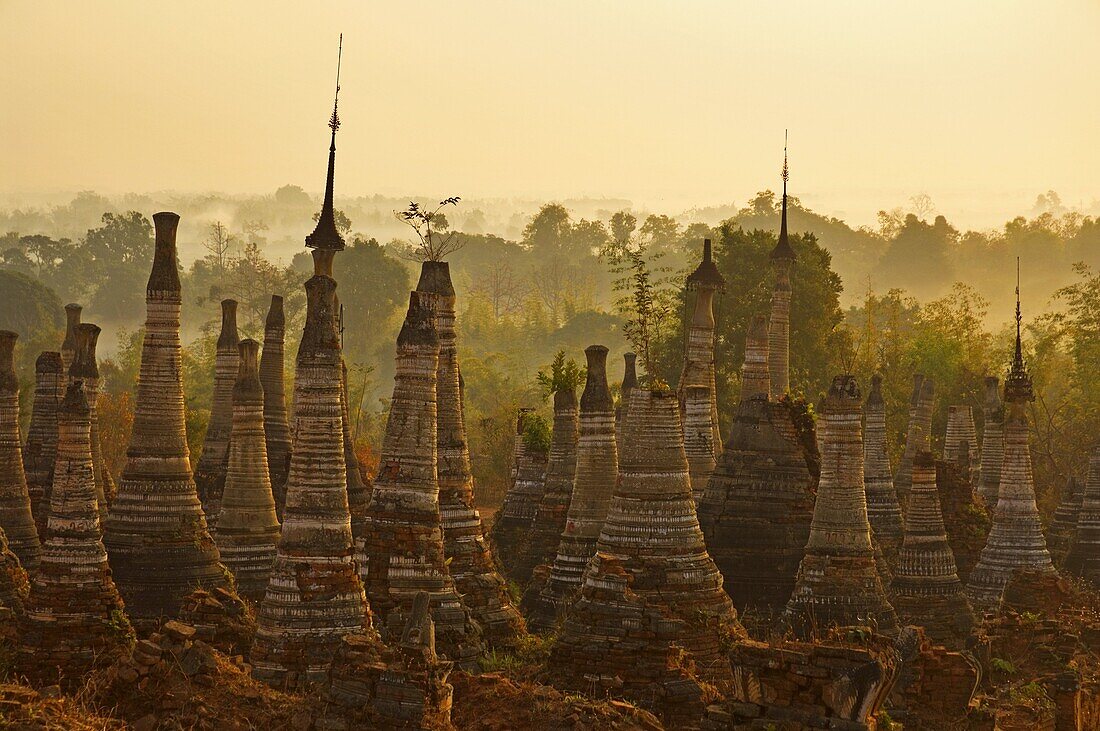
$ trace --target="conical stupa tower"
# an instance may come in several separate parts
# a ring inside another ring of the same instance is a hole
[[[957,405],[949,405],[948,410],[948,418],[944,446],[944,460],[953,464],[960,464],[964,456],[968,455],[966,462],[971,474],[971,478],[977,475],[979,463],[977,434],[971,406]]]
[[[208,425],[200,458],[196,468],[195,479],[199,496],[211,530],[215,532],[218,518],[226,474],[230,441],[233,423],[233,392],[239,369],[238,344],[240,340],[236,323],[237,301],[229,299],[221,301],[222,316],[220,333],[216,346],[213,397]]]
[[[19,420],[19,384],[14,368],[14,348],[18,335],[10,331],[0,331],[0,528],[6,533],[10,548],[19,559],[23,567],[32,574],[37,568],[41,545],[34,521],[23,464]]]
[[[917,452],[931,450],[931,430],[935,391],[934,380],[917,373],[914,377],[914,389],[910,404],[910,417],[904,450],[899,461],[894,479],[894,484],[898,499],[904,513],[908,492],[912,483],[912,461]]]
[[[1000,397],[999,382],[996,377],[986,377],[985,385],[984,421],[981,454],[979,482],[979,492],[990,512],[994,510],[999,492],[999,486],[1004,450],[1004,407]]]
[[[586,383],[580,399],[575,477],[565,522],[548,579],[528,613],[529,626],[534,630],[543,633],[551,631],[579,589],[586,564],[595,555],[597,541],[605,520],[618,474],[618,458],[615,437],[615,419],[614,404],[607,380],[606,363],[608,348],[593,344],[586,349]]]
[[[783,173],[783,190],[781,208],[781,224],[777,244],[770,254],[770,259],[775,275],[768,329],[768,357],[771,398],[777,401],[790,390],[789,365],[790,313],[792,292],[790,280],[790,271],[797,257],[789,241],[787,217],[788,204],[787,187],[789,172],[785,147]]]
[[[685,351],[685,361],[679,385],[679,396],[686,452],[689,464],[693,495],[697,504],[701,499],[722,447],[718,418],[715,371],[715,325],[713,302],[715,293],[724,291],[725,281],[713,261],[711,241],[705,238],[702,263],[687,277],[687,290],[695,292],[693,315],[689,323]]]
[[[632,393],[623,435],[624,451],[619,467],[619,476],[597,544],[597,552],[613,555],[632,577],[631,589],[650,605],[683,622],[675,642],[691,653],[702,677],[728,677],[729,667],[719,648],[719,637],[743,634],[733,604],[722,588],[722,576],[708,553],[692,499],[676,394],[670,391],[635,388]],[[567,623],[564,631],[585,634],[587,628],[576,623]],[[596,562],[590,562],[587,571],[593,571]],[[655,636],[653,642],[669,642]]]
[[[88,323],[77,324],[75,333],[76,345],[74,357],[70,368],[68,381],[80,380],[83,385],[84,394],[89,408],[90,430],[90,441],[101,526],[106,522],[109,504],[113,497],[114,488],[113,481],[109,482],[107,470],[103,459],[99,436],[98,403],[101,381],[96,354],[97,343],[101,330],[98,326]]]
[[[44,540],[49,510],[49,500],[57,451],[58,428],[57,419],[57,409],[64,395],[64,384],[66,380],[62,372],[62,360],[59,352],[42,352],[35,361],[35,388],[31,419],[27,439],[22,452],[22,457],[32,512],[40,540]]]
[[[264,430],[264,397],[258,367],[259,343],[249,338],[239,343],[239,369],[232,395],[233,417],[227,473],[215,538],[223,563],[234,576],[239,594],[256,602],[264,598],[275,557],[280,531],[270,479]]]
[[[552,436],[546,471],[544,490],[535,514],[528,539],[513,574],[516,581],[522,586],[527,585],[536,566],[547,565],[553,562],[565,523],[573,490],[577,464],[578,424],[578,402],[575,390],[571,388],[563,388],[554,393],[554,416]]]
[[[272,295],[270,307],[266,317],[263,348],[259,364],[259,377],[263,392],[263,426],[271,485],[275,500],[277,512],[281,514],[285,498],[285,490],[291,454],[291,442],[285,394],[284,376],[285,370],[284,342],[285,336],[285,319],[282,295]]]
[[[545,487],[545,477],[548,455],[528,443],[525,431],[526,420],[534,413],[531,408],[519,408],[513,458],[512,483],[505,495],[502,505],[495,518],[490,533],[497,557],[500,561],[507,577],[515,579],[514,573],[529,537],[532,524]]]
[[[897,629],[897,616],[888,601],[877,570],[865,497],[860,391],[852,375],[839,375],[834,378],[825,402],[823,445],[821,472],[810,535],[793,592],[785,614],[785,621],[799,637],[810,638],[829,627],[870,624],[886,634]]]
[[[431,595],[432,613],[441,650],[461,668],[473,668],[481,652],[480,630],[464,606],[448,571],[444,554],[437,471],[436,378],[440,345],[432,311],[415,291],[410,294],[409,308],[397,342],[397,359],[394,390],[381,453],[379,471],[367,511],[366,543],[357,550],[367,558],[364,567],[367,595],[373,609],[392,638],[399,636],[418,593],[424,591]]]
[[[748,329],[741,383],[741,399],[731,425],[725,449],[698,508],[699,518],[709,551],[725,579],[725,589],[741,612],[751,608],[766,612],[782,609],[789,599],[808,538],[814,503],[814,482],[808,467],[806,452],[797,435],[789,403],[769,400],[768,333],[766,317],[754,316]]]
[[[1084,488],[1082,503],[1076,526],[1076,530],[1063,563],[1063,569],[1066,573],[1086,579],[1095,586],[1100,586],[1100,445],[1090,455],[1088,477]]]
[[[891,556],[901,547],[904,531],[901,511],[894,487],[887,447],[885,406],[881,391],[882,375],[875,374],[872,378],[872,387],[864,406],[865,426],[864,451],[864,478],[868,518],[875,536],[884,552]]]
[[[343,636],[360,630],[369,623],[369,612],[354,557],[343,442],[341,356],[333,309],[336,284],[329,276],[315,275],[306,282],[307,316],[298,353],[294,382],[296,427],[280,538],[266,593],[260,606],[256,636],[251,653],[254,678],[278,687],[294,687],[323,678]]]
[[[175,239],[180,216],[163,211],[153,216],[156,233],[156,250],[147,289],[147,316],[135,402],[134,419],[126,465],[103,533],[114,579],[132,619],[153,619],[177,614],[183,598],[198,588],[224,587],[227,583],[216,546],[209,533],[192,478],[185,428],[180,331],[181,293]]]
[[[902,623],[921,625],[934,641],[952,647],[960,647],[974,625],[975,619],[958,575],[954,555],[948,543],[936,483],[936,465],[931,452],[923,451],[914,456],[913,480],[908,511],[906,515],[904,544],[898,556],[891,588],[891,601]]]
[[[486,537],[484,524],[474,502],[474,486],[465,421],[463,384],[458,359],[455,325],[455,295],[448,263],[429,261],[423,262],[417,290],[433,311],[440,347],[437,375],[437,471],[445,558],[456,587],[467,607],[483,629],[487,641],[496,646],[507,646],[522,632],[523,620],[509,597],[506,584],[498,571]]]
[[[628,351],[624,356],[624,376],[620,386],[619,403],[615,416],[616,420],[616,443],[620,454],[622,449],[622,429],[629,407],[631,393],[638,384],[636,368],[636,354]]]
[[[967,590],[974,608],[983,610],[999,605],[1005,588],[1015,571],[1022,568],[1043,572],[1055,573],[1042,531],[1036,502],[1028,437],[1027,404],[1034,400],[1032,382],[1023,361],[1020,333],[1020,306],[1017,298],[1016,322],[1017,332],[1014,359],[1003,389],[1006,412],[1004,428],[1005,445],[998,498],[993,513],[992,526],[978,563],[970,574]]]
[[[75,303],[65,305],[66,323],[66,331],[60,351],[62,362],[63,376],[66,380],[76,351],[76,327],[81,323],[82,311],[82,306]],[[58,399],[64,398],[64,392]]]
[[[38,570],[34,575],[20,628],[20,663],[22,671],[41,680],[56,680],[59,674],[76,680],[98,659],[115,649],[121,649],[133,641],[133,635],[122,615],[123,603],[112,579],[101,531],[90,436],[91,410],[81,381],[73,377],[59,411],[59,441],[47,533]]]
[[[1084,488],[1075,477],[1070,476],[1063,485],[1058,506],[1046,534],[1048,549],[1051,554],[1053,563],[1057,566],[1061,565],[1070,547],[1077,532],[1077,527],[1084,500]]]
[[[353,544],[357,549],[366,543],[364,539],[368,526],[366,514],[372,492],[372,487],[369,481],[365,479],[355,452],[351,432],[348,381],[348,373],[346,364],[341,355],[342,431],[344,450],[348,500],[353,536]],[[367,557],[357,552],[355,558],[361,569],[361,582],[366,582],[365,567]]]

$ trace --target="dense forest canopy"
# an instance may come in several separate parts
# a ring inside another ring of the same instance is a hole
[[[877,228],[858,228],[789,200],[789,222],[797,258],[792,272],[791,387],[813,404],[836,372],[853,372],[866,384],[874,371],[883,373],[891,440],[897,449],[904,431],[911,373],[930,374],[937,382],[936,433],[942,434],[948,404],[968,404],[981,413],[981,378],[1004,373],[1009,346],[1016,257],[1020,257],[1028,355],[1040,395],[1033,408],[1040,498],[1048,503],[1058,481],[1083,471],[1085,456],[1078,435],[1095,433],[1100,421],[1095,381],[1100,299],[1100,219],[1065,209],[1055,193],[1046,193],[1027,214],[1013,217],[996,231],[959,231],[922,196],[907,208],[881,211]],[[671,215],[632,210],[628,201],[605,199],[534,204],[514,201],[457,201],[436,210],[433,199],[413,201],[436,212],[431,224],[448,237],[452,275],[458,295],[458,331],[475,468],[487,494],[504,488],[516,406],[545,404],[536,375],[562,351],[577,360],[592,342],[609,346],[610,378],[619,380],[631,326],[630,279],[642,267],[654,297],[653,376],[676,384],[683,357],[684,320],[692,305],[683,278],[697,263],[704,237],[715,241],[715,260],[728,285],[716,301],[719,405],[725,423],[737,398],[746,323],[769,306],[772,278],[768,257],[779,223],[777,195],[765,189],[745,205],[697,209]],[[183,215],[180,240],[184,295],[185,374],[192,445],[199,450],[209,407],[220,299],[237,299],[241,336],[261,339],[270,293],[286,296],[288,353],[294,353],[305,307],[301,285],[313,266],[301,243],[320,202],[299,187],[287,184],[268,196],[106,196],[84,191],[63,205],[0,212],[0,326],[21,332],[20,376],[29,385],[37,352],[60,343],[63,302],[84,303],[86,320],[101,324],[107,406],[119,413],[136,375],[152,239],[151,212],[168,207]],[[408,209],[408,201],[375,196],[337,199],[337,225],[349,243],[334,263],[345,320],[344,342],[355,433],[365,455],[377,446],[392,383],[394,338],[418,268],[415,238],[395,212]]]

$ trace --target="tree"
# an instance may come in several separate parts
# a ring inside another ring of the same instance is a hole
[[[565,349],[561,349],[556,354],[548,369],[540,369],[535,376],[544,400],[561,391],[575,390],[583,383],[586,376],[586,369],[578,365],[573,358],[566,359]]]
[[[958,238],[958,231],[951,226],[943,216],[937,216],[931,225],[911,213],[904,217],[876,269],[877,281],[885,287],[904,287],[919,297],[931,297],[943,295],[955,279],[949,256]]]
[[[18,373],[33,373],[34,363],[40,350],[55,350],[64,332],[65,319],[61,301],[53,291],[35,279],[22,273],[0,269],[0,329],[16,332],[19,336],[16,352]]]
[[[492,308],[493,318],[497,321],[518,311],[524,288],[506,261],[498,259],[477,271],[471,289],[471,293],[479,294],[488,300]]]
[[[523,232],[522,244],[544,256],[565,254],[572,232],[572,225],[569,212],[563,205],[557,203],[545,204],[526,226]]]
[[[127,324],[137,324],[142,318],[146,282],[153,251],[153,228],[151,222],[138,211],[129,211],[119,214],[103,213],[102,226],[88,231],[84,239],[84,245],[92,260],[92,265],[99,282],[91,298],[90,306],[91,314],[106,320]]]
[[[276,204],[281,207],[300,208],[312,206],[312,199],[300,186],[287,184],[277,189],[274,196]]]
[[[351,231],[352,227],[352,223],[349,217],[340,209],[334,209],[333,213],[335,225],[338,231],[343,235],[348,235]],[[320,213],[316,212],[312,216],[314,223],[319,222]]]
[[[337,293],[344,308],[345,342],[344,347],[351,360],[360,363],[373,362],[377,349],[381,346],[392,348],[393,333],[387,331],[386,325],[407,305],[411,283],[409,273],[404,265],[386,252],[376,239],[356,237],[348,248],[335,259],[334,276],[338,283]]]
[[[443,261],[446,257],[460,249],[463,243],[455,231],[447,231],[449,225],[442,209],[447,206],[456,206],[460,198],[456,196],[441,200],[434,209],[428,209],[413,200],[404,211],[395,212],[396,217],[411,227],[419,240],[413,242],[410,254],[415,260],[426,261]]]
[[[210,224],[207,235],[202,242],[202,246],[208,253],[207,257],[218,276],[223,276],[229,267],[231,258],[230,252],[236,246],[236,239],[221,221],[216,221]]]

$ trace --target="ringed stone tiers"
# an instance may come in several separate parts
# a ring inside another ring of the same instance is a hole
[[[975,620],[961,582],[958,577],[955,559],[947,540],[936,481],[936,466],[931,452],[923,451],[914,456],[913,481],[905,524],[904,543],[897,560],[891,590],[891,600],[902,623],[922,626],[933,640],[950,647],[959,647],[969,635]]]
[[[6,627],[11,628],[11,621],[22,616],[24,606],[28,593],[28,582],[26,573],[15,554],[11,551],[4,531],[0,527],[0,638],[4,637]]]
[[[1090,457],[1088,475],[1083,494],[1082,503],[1076,525],[1076,530],[1063,564],[1064,571],[1087,580],[1100,587],[1100,446],[1096,446]]]
[[[395,385],[380,457],[379,469],[367,513],[367,530],[359,553],[366,556],[365,572],[367,597],[390,637],[399,637],[419,592],[427,592],[431,598],[432,613],[441,650],[460,668],[473,669],[481,652],[479,628],[467,612],[448,572],[444,552],[437,474],[436,376],[438,367],[439,341],[432,311],[417,292],[410,293],[409,309],[397,341]]]
[[[624,447],[618,479],[596,550],[614,556],[631,578],[630,588],[650,606],[682,624],[672,637],[656,637],[651,641],[664,644],[672,640],[691,653],[703,677],[728,678],[729,668],[719,649],[720,636],[743,635],[734,606],[722,587],[722,576],[708,553],[692,499],[676,396],[672,391],[633,390],[623,437]],[[602,627],[566,622],[562,639],[567,643],[589,636],[593,645],[606,641]],[[593,561],[586,571],[585,582],[600,571]],[[596,666],[588,672],[604,675]],[[602,595],[598,592],[592,598],[598,601]],[[614,615],[615,605],[606,610]]]
[[[723,575],[726,591],[741,612],[750,607],[766,610],[781,610],[789,599],[808,537],[814,502],[814,481],[808,467],[806,453],[797,436],[789,403],[769,400],[768,343],[767,320],[762,316],[753,317],[747,336],[740,400],[723,454],[697,511],[709,552]]]
[[[353,545],[357,550],[366,543],[362,538],[368,528],[366,512],[370,500],[372,487],[369,482],[364,480],[354,448],[351,436],[347,366],[341,354],[341,395],[342,433],[345,463],[348,504],[353,536]],[[365,556],[357,552],[354,557],[361,571],[361,582],[365,582]]]
[[[944,447],[944,460],[951,463],[960,464],[960,460],[964,460],[970,470],[972,476],[976,476],[980,461],[978,457],[978,444],[972,408],[970,406],[952,405],[948,407],[948,417]]]
[[[100,445],[97,407],[101,380],[96,357],[96,346],[101,330],[98,326],[88,323],[82,323],[76,326],[76,349],[69,373],[69,382],[80,380],[83,384],[84,392],[89,408],[91,449],[101,525],[106,521],[109,505],[114,496],[115,489],[104,462]]]
[[[781,224],[777,244],[770,254],[770,259],[775,275],[768,329],[769,333],[768,354],[769,363],[770,391],[773,400],[777,401],[790,390],[789,369],[789,343],[791,295],[790,270],[796,259],[796,254],[789,241],[787,221],[787,184],[789,176],[787,161],[785,153],[783,172],[783,189],[781,213]]]
[[[810,534],[793,593],[785,614],[786,622],[800,639],[813,639],[818,631],[830,627],[868,624],[887,634],[897,630],[897,615],[887,599],[877,570],[864,490],[860,392],[853,375],[839,375],[834,378],[825,402],[823,446],[820,477]]]
[[[38,569],[34,575],[20,634],[21,671],[43,680],[56,680],[59,673],[76,679],[91,666],[99,655],[121,647],[133,638],[124,620],[122,601],[113,581],[102,539],[90,435],[90,407],[80,380],[73,378],[59,411],[59,441],[46,540]]]
[[[1056,574],[1041,528],[1036,502],[1028,438],[1029,428],[1025,405],[1034,399],[1031,379],[1024,365],[1019,331],[1020,315],[1017,303],[1017,336],[1014,360],[1005,383],[1004,399],[1007,410],[1004,427],[1005,444],[998,498],[993,512],[992,525],[979,561],[971,573],[967,589],[973,605],[979,610],[994,607],[1000,603],[1005,588],[1015,571],[1023,569]]]
[[[872,378],[872,387],[864,406],[865,428],[864,451],[864,480],[868,518],[874,534],[884,552],[891,556],[895,554],[902,544],[904,532],[901,512],[894,487],[887,448],[885,407],[881,392],[882,376],[875,374]]]
[[[60,352],[63,370],[63,377],[67,378],[76,350],[76,328],[81,322],[82,306],[75,303],[65,305],[66,323],[66,333],[64,337]],[[63,393],[59,396],[59,400],[64,397]]]
[[[618,473],[618,456],[616,446],[614,404],[607,381],[606,362],[608,349],[600,344],[586,347],[587,368],[585,387],[580,399],[575,480],[564,527],[548,579],[528,613],[529,628],[542,633],[551,631],[577,594],[588,561],[595,555],[597,541],[605,521]]]
[[[985,384],[984,422],[980,465],[979,492],[991,512],[998,497],[1002,463],[1004,452],[1004,407],[1001,401],[999,390],[999,383],[997,377],[986,377]]]
[[[266,594],[260,606],[255,640],[251,652],[254,678],[278,687],[295,687],[324,678],[343,636],[362,630],[369,622],[369,613],[355,562],[348,500],[342,432],[342,395],[340,347],[333,314],[335,283],[329,276],[315,275],[306,282],[307,314],[295,371],[295,433],[281,532]]]
[[[156,249],[146,297],[147,315],[130,445],[117,496],[111,508],[103,536],[115,581],[132,618],[147,619],[176,615],[184,598],[197,588],[213,589],[227,586],[225,571],[207,527],[193,481],[186,438],[181,364],[180,321],[181,297],[176,248],[177,214],[164,212],[153,215],[156,232]]]
[[[705,239],[702,263],[687,278],[687,289],[695,292],[694,312],[689,326],[685,351],[685,361],[679,385],[679,394],[686,452],[688,460],[694,498],[697,504],[701,501],[707,482],[715,467],[722,443],[719,429],[715,373],[715,325],[713,302],[715,292],[724,291],[725,281],[713,261],[711,239]]]
[[[196,469],[195,478],[199,496],[211,530],[215,532],[225,482],[229,447],[233,423],[233,393],[238,374],[239,359],[238,348],[239,339],[236,321],[237,302],[227,298],[221,302],[222,314],[221,329],[216,347],[213,397],[208,425],[204,440],[203,450]]]
[[[616,443],[620,454],[622,449],[622,427],[629,408],[630,396],[633,390],[637,388],[638,382],[636,368],[636,354],[628,351],[624,356],[624,376],[620,388],[619,405],[615,412],[616,426]]]
[[[894,484],[900,504],[904,513],[908,493],[912,483],[912,461],[917,452],[931,449],[931,430],[935,391],[933,380],[917,373],[914,377],[914,389],[910,404],[910,417],[904,450],[900,459],[894,479]]]
[[[1057,566],[1062,563],[1072,543],[1077,530],[1077,525],[1083,504],[1084,494],[1084,487],[1071,475],[1062,487],[1058,506],[1055,511],[1050,525],[1046,533],[1048,548],[1051,554],[1053,563]]]
[[[437,471],[445,556],[451,576],[467,607],[483,629],[487,640],[494,645],[507,645],[523,630],[523,620],[512,603],[489,547],[481,517],[474,504],[474,480],[472,475],[464,411],[464,396],[458,359],[455,328],[455,295],[447,262],[424,261],[417,290],[433,309],[440,347],[437,375]]]
[[[272,294],[270,307],[266,317],[263,348],[259,364],[259,377],[263,391],[263,428],[267,453],[269,473],[277,511],[281,514],[285,498],[285,490],[291,454],[291,441],[285,396],[284,375],[284,355],[285,321],[282,296]]]
[[[563,389],[554,393],[554,421],[543,494],[534,517],[529,537],[524,547],[524,553],[512,574],[522,586],[528,583],[536,566],[551,564],[556,556],[558,545],[567,520],[567,515],[574,487],[577,463],[577,447],[579,435],[578,418],[578,400],[574,389]]]
[[[258,602],[264,597],[275,557],[280,531],[270,479],[264,431],[264,397],[257,364],[259,343],[249,338],[239,343],[239,370],[233,390],[233,418],[227,474],[215,539],[223,562],[234,576],[238,592],[243,596]]]
[[[0,528],[6,533],[10,547],[26,570],[32,574],[37,567],[41,545],[32,514],[28,489],[23,466],[19,422],[19,390],[18,381],[14,368],[14,348],[18,335],[10,331],[0,331]]]
[[[64,377],[62,371],[62,360],[59,352],[42,352],[36,360],[35,373],[35,389],[31,420],[26,442],[23,448],[22,457],[32,512],[40,540],[44,540],[57,450],[58,429],[57,409],[64,395]]]
[[[528,408],[519,408],[514,450],[513,481],[496,516],[490,534],[498,557],[508,577],[515,579],[515,571],[529,536],[535,513],[541,500],[545,485],[545,475],[548,456],[528,445],[525,435],[525,421],[534,410]]]

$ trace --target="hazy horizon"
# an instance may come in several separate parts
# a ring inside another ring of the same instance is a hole
[[[163,6],[126,1],[85,6],[0,2],[0,43],[9,57],[0,70],[6,101],[0,120],[0,167],[15,173],[0,184],[3,199],[16,201],[89,189],[113,195],[154,191],[268,193],[289,182],[316,193],[322,185],[339,32],[345,33],[338,168],[339,195],[460,195],[466,198],[625,198],[646,209],[673,214],[694,207],[747,202],[758,189],[778,189],[784,128],[790,128],[791,191],[813,209],[870,226],[878,210],[902,206],[921,193],[959,227],[989,229],[1030,208],[1038,194],[1055,189],[1069,208],[1100,210],[1094,172],[1100,165],[1100,149],[1089,140],[1100,126],[1100,97],[1087,91],[1100,73],[1100,45],[1093,42],[1100,5],[1080,0],[1054,2],[932,3],[906,8],[864,0],[827,4],[800,2],[777,6],[722,2],[558,3],[543,6],[502,2],[387,4],[335,3],[308,7],[249,2]]]

